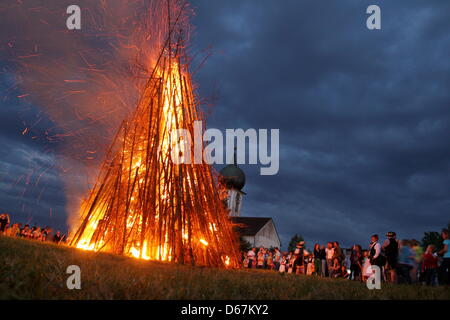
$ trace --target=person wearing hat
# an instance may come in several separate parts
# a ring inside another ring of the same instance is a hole
[[[303,274],[304,272],[304,241],[302,241],[298,243],[294,252],[294,254],[295,258],[293,266],[293,270],[295,274]]]
[[[395,283],[396,282],[397,274],[399,247],[398,241],[397,241],[395,232],[387,232],[386,235],[387,239],[383,242],[382,249],[386,258],[385,273],[386,271],[386,280],[390,282]]]

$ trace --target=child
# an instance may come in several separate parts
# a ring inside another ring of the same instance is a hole
[[[288,268],[288,272],[289,274],[293,273],[294,263],[295,263],[296,257],[295,255],[291,254],[290,256]]]
[[[341,269],[341,273],[340,276],[345,279],[349,279],[350,278],[350,274],[349,274],[345,265],[342,265]]]
[[[339,277],[341,274],[341,266],[339,260],[340,259],[336,257],[335,259],[334,257],[333,264],[332,273],[332,277],[335,278]]]
[[[364,256],[363,262],[362,275],[362,279],[364,282],[372,275],[372,271],[371,264],[369,258],[369,253],[368,251],[364,251],[363,257]]]
[[[271,270],[274,269],[273,257],[272,252],[269,252],[267,255],[267,269]]]
[[[262,269],[264,268],[265,260],[265,251],[263,247],[261,247],[259,253],[258,251],[257,260],[257,264],[256,268],[258,269]]]
[[[279,270],[280,273],[284,274],[286,271],[286,264],[287,262],[286,257],[284,254],[281,259]]]
[[[311,256],[312,255],[308,255],[308,258],[306,259],[307,263],[307,270],[306,274],[308,275],[312,275],[314,273],[315,269],[314,261],[313,260]]]
[[[422,272],[423,272],[425,281],[427,286],[432,286],[436,285],[437,281],[437,275],[438,259],[436,255],[434,253],[434,249],[435,249],[433,245],[429,245],[427,248],[423,257]]]
[[[247,253],[244,253],[243,266],[244,268],[248,268],[249,262],[248,256]]]

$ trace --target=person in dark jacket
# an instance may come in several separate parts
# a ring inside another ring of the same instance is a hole
[[[398,262],[399,245],[396,236],[396,232],[389,232],[386,234],[387,238],[382,245],[382,249],[386,258],[386,263],[385,268],[387,282],[388,281],[392,283],[396,283]]]
[[[350,258],[350,278],[354,280],[358,280],[361,281],[362,279],[361,274],[362,276],[363,263],[363,259],[364,259],[363,255],[362,248],[361,246],[357,244],[353,246]]]

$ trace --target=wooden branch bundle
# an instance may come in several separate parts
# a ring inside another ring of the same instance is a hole
[[[185,129],[194,137],[194,121],[202,120],[198,108],[198,104],[194,95],[181,37],[172,44],[173,34],[169,34],[167,43],[157,62],[134,113],[128,121],[124,121],[111,147],[94,187],[82,206],[82,223],[71,240],[71,244],[81,249],[110,252],[150,260],[171,261],[186,264],[221,267],[238,265],[238,241],[224,204],[217,178],[209,164],[174,164],[171,154],[181,138],[170,136],[173,129]]]

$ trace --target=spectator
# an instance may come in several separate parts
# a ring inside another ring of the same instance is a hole
[[[286,264],[288,264],[288,263],[286,255],[283,255],[280,261],[280,263],[279,272],[283,274],[286,272]]]
[[[244,268],[248,268],[249,266],[248,253],[244,252],[243,255],[243,266]]]
[[[362,278],[363,260],[364,259],[362,249],[360,245],[354,245],[352,249],[351,255],[350,258],[350,278],[354,280],[361,280]]]
[[[18,237],[16,236],[20,235],[20,231],[19,224],[15,223],[8,229],[6,234],[11,237]]]
[[[423,257],[423,250],[421,246],[420,245],[419,241],[418,241],[414,239],[409,242],[410,244],[411,249],[414,255],[413,265],[413,269],[411,271],[411,279],[413,283],[417,283],[420,278],[421,269],[421,265]]]
[[[255,267],[256,252],[256,248],[252,248],[252,249],[248,251],[247,255],[248,263],[248,268],[250,268],[251,269],[254,265]]]
[[[320,248],[321,267],[321,276],[324,277],[326,276],[326,253],[325,246],[321,245]]]
[[[387,238],[382,245],[386,259],[385,271],[386,273],[386,278],[388,282],[395,283],[396,279],[397,270],[396,272],[398,261],[398,242],[396,238],[396,232],[389,232],[386,234]]]
[[[308,253],[305,253],[305,264],[306,275],[310,276],[311,275],[315,274],[315,265],[313,255]]]
[[[296,257],[293,253],[294,252],[290,252],[288,258],[289,256],[288,261],[288,273],[290,274],[294,272],[294,268]]]
[[[327,248],[325,249],[326,253],[327,267],[328,276],[331,277],[331,273],[333,266],[333,262],[334,250],[332,241],[327,243]]]
[[[362,276],[362,280],[365,281],[373,274],[370,262],[369,256],[369,252],[366,250],[364,251],[363,252],[363,261]]]
[[[282,255],[279,249],[277,248],[275,248],[274,259],[275,270],[277,271],[279,270],[281,261]]]
[[[340,242],[335,241],[334,244],[333,259],[338,259],[340,264],[342,264],[345,259],[345,255],[342,249],[340,248],[339,243]]]
[[[415,254],[411,249],[407,240],[402,240],[400,243],[399,256],[398,267],[399,265],[398,272],[398,283],[405,283],[411,284],[411,271],[413,267],[414,263]]]
[[[322,261],[321,249],[319,244],[317,242],[314,247],[313,253],[314,267],[314,274],[317,275],[321,275]]]
[[[52,240],[55,243],[59,243],[63,240],[63,236],[62,238],[60,231],[57,231]]]
[[[371,241],[370,245],[369,256],[370,262],[372,266],[374,265],[379,267],[381,272],[383,272],[383,267],[385,263],[384,258],[381,253],[381,246],[378,241],[379,238],[377,234],[375,234],[371,236]]]
[[[8,214],[7,213],[4,213],[0,214],[0,233],[5,233],[7,229],[7,227],[10,223],[10,219]]]
[[[302,241],[298,243],[296,248],[294,252],[294,257],[293,272],[296,274],[304,274],[306,270],[305,271],[304,262],[304,257],[305,253],[303,247],[305,242],[303,241]]]
[[[446,286],[450,285],[450,231],[446,229],[444,229],[441,234],[441,235],[443,239],[443,249],[439,251],[439,254],[443,256],[443,260],[442,263],[441,268],[444,278],[443,284],[448,285]]]
[[[333,265],[331,271],[331,276],[332,278],[336,278],[340,276],[341,274],[341,265],[340,261],[337,257],[333,259]]]
[[[437,284],[437,277],[438,259],[436,255],[434,253],[434,247],[433,245],[429,245],[426,250],[423,259],[422,269],[423,277],[427,286],[433,286]]]
[[[257,264],[256,268],[259,269],[263,269],[265,265],[265,252],[263,247],[261,247],[257,255]]]
[[[273,255],[271,251],[268,251],[267,256],[267,261],[266,259],[267,265],[267,269],[271,270],[275,269],[273,261]]]

